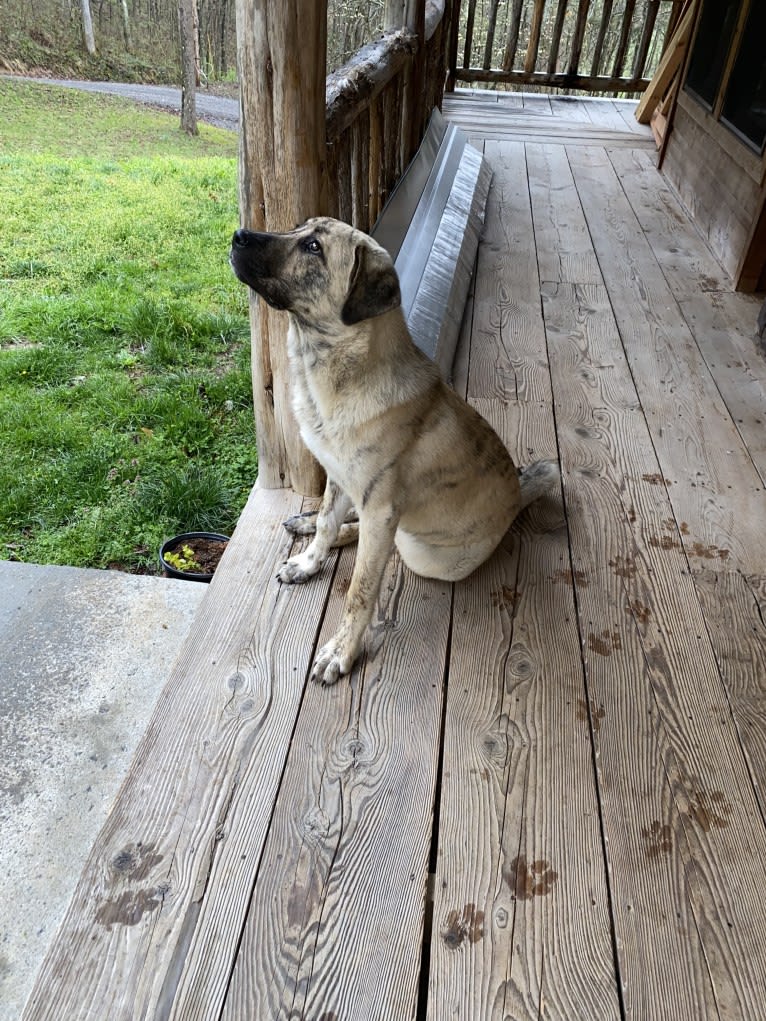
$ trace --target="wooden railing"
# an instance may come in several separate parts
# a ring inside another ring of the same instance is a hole
[[[587,91],[636,93],[646,89],[680,15],[685,0],[500,0],[460,0],[460,12],[453,12],[454,28],[451,44],[449,88],[457,82],[527,85]]]
[[[328,77],[326,134],[328,149],[328,198],[332,214],[365,230],[371,229],[393,187],[401,177],[420,143],[431,111],[435,105],[440,105],[446,74],[447,29],[450,9],[443,1],[421,5],[422,24],[389,29],[381,38],[362,48],[348,63]]]

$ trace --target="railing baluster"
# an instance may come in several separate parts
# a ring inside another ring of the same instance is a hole
[[[613,0],[604,0],[599,30],[594,48],[593,57],[591,68],[591,76],[594,77],[598,75],[600,71],[603,48],[612,12]]]
[[[369,123],[367,119],[360,117],[355,120],[349,130],[351,137],[351,174],[352,196],[352,224],[366,230],[370,223],[369,208],[369,152],[370,148]]]
[[[525,60],[524,71],[529,73],[534,71],[536,67],[544,9],[546,0],[535,0],[530,29],[530,35]]]
[[[547,69],[549,74],[556,73],[561,36],[565,17],[568,4],[568,0],[559,0],[553,27],[551,38],[551,43]]]
[[[455,66],[456,40],[452,44],[447,78],[452,88],[455,82],[524,85],[581,90],[596,93],[642,92],[648,85],[652,70],[667,46],[667,25],[688,0],[625,0],[618,5],[612,0],[575,0],[561,0],[526,0],[463,0],[460,34],[466,37],[462,68]],[[496,53],[500,30],[505,34],[502,61],[497,66]],[[461,3],[457,3],[453,11],[460,12]],[[479,33],[485,33],[480,44]]]
[[[492,54],[493,50],[497,16],[499,3],[499,0],[491,0],[491,4],[488,17],[487,40],[486,38],[483,68],[489,70],[492,66]]]
[[[352,222],[353,216],[352,189],[351,156],[351,149],[348,138],[344,138],[342,142],[329,147],[332,157],[328,161],[328,174],[330,185],[334,179],[337,183],[336,201],[337,217],[347,222]]]
[[[522,11],[524,0],[514,0],[506,44],[503,62],[503,71],[511,71],[514,63],[518,44]],[[466,67],[471,66],[466,63]]]
[[[622,74],[624,64],[629,40],[636,0],[626,0],[623,19],[619,41],[612,72],[612,77],[619,78]]]
[[[590,0],[580,0],[574,34],[572,42],[568,72],[571,76],[578,74],[579,64],[586,26],[588,13],[590,5]]]
[[[654,27],[659,9],[659,0],[649,0],[644,23],[641,39],[636,54],[633,67],[633,78],[638,79],[643,75],[653,35]]]
[[[477,0],[469,0],[466,21],[466,28],[464,52],[464,68],[471,67],[472,44],[475,13]]]

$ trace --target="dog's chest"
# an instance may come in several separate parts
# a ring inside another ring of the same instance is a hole
[[[338,415],[328,414],[329,399],[300,360],[292,365],[291,383],[291,394],[293,409],[304,443],[330,476],[340,483],[345,483],[347,474],[346,448],[343,438],[346,431],[339,427]]]

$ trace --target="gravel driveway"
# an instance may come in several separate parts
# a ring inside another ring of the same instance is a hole
[[[180,113],[181,103],[181,91],[179,87],[135,84],[35,77],[25,77],[24,80],[43,84],[75,88],[85,91],[107,93],[116,95],[155,107],[167,109]],[[239,100],[211,95],[202,89],[196,92],[196,105],[197,115],[200,120],[218,127],[234,131],[238,130],[239,118]]]

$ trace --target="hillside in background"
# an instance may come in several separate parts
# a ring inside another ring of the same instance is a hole
[[[81,0],[17,0],[0,6],[0,71],[18,74],[37,74],[90,79],[171,83],[180,81],[180,49],[177,0],[89,0],[96,54],[89,56],[85,45]],[[236,75],[235,0],[198,0],[201,82],[235,81]],[[328,7],[328,69],[336,68],[360,45],[379,34],[383,23],[384,0],[330,0]]]

